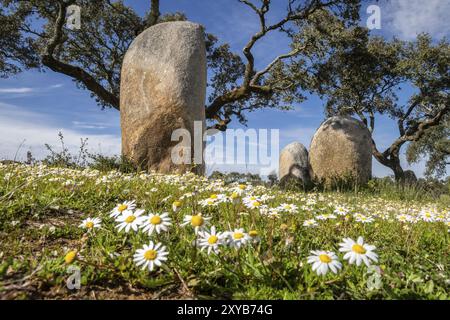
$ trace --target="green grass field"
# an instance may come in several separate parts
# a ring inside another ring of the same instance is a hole
[[[49,299],[176,299],[180,298],[217,299],[450,299],[450,208],[447,196],[437,200],[416,194],[410,197],[390,192],[376,195],[365,189],[358,192],[337,192],[307,193],[283,191],[275,187],[229,184],[192,175],[124,174],[117,172],[103,173],[92,169],[78,170],[12,164],[0,166],[0,297],[4,299],[44,298]],[[79,267],[81,289],[69,290],[66,283]],[[364,242],[341,245],[346,237],[356,241],[361,236]],[[134,205],[124,206],[124,201],[135,201]]]

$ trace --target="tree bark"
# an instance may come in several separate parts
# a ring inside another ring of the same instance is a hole
[[[404,180],[404,171],[402,167],[401,168],[400,160],[398,156],[394,156],[394,157],[395,158],[391,159],[392,163],[391,170],[393,170],[396,182],[403,182]]]

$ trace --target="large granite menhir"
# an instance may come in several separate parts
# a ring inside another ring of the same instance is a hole
[[[336,116],[328,119],[319,127],[312,140],[309,153],[309,159],[314,179],[327,185],[344,180],[348,180],[363,184],[367,182],[371,177],[372,173],[372,144],[371,135],[368,129],[362,122],[350,117]]]
[[[301,186],[305,188],[311,183],[310,174],[310,170],[308,156],[308,152],[304,145],[298,142],[292,142],[285,147],[282,151],[280,155],[279,164],[279,173],[280,185],[283,186],[294,184]]]
[[[194,121],[202,121],[204,129],[205,118],[206,72],[206,53],[203,28],[197,24],[189,22],[169,22],[155,25],[149,28],[139,35],[132,43],[125,56],[122,67],[120,101],[122,136],[122,154],[140,168],[147,170],[155,170],[162,173],[185,172],[191,165],[177,165],[172,162],[171,155],[172,148],[180,142],[171,141],[172,131],[182,128],[189,130],[191,134],[191,153],[193,158],[194,150]],[[196,172],[201,174],[204,169],[203,165],[199,165]]]

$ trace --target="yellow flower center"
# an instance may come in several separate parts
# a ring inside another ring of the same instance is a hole
[[[196,215],[191,218],[191,222],[192,226],[197,227],[202,226],[204,222],[204,220],[200,215]]]
[[[154,215],[156,216],[154,216],[150,219],[150,223],[154,225],[156,225],[161,224],[162,220],[160,216]]]
[[[157,256],[157,251],[155,250],[149,250],[144,253],[144,258],[147,260],[155,260]]]
[[[256,200],[256,197],[252,196],[253,197],[250,197],[251,202],[252,201]]]
[[[359,254],[364,254],[366,253],[366,249],[362,246],[358,244],[354,244],[352,247],[352,251]]]
[[[233,238],[237,240],[242,239],[244,236],[244,234],[239,232],[237,232],[233,234]]]
[[[232,199],[235,199],[239,197],[239,195],[235,192],[233,192],[231,196]]]
[[[213,205],[214,203],[214,201],[212,200],[207,200],[207,204],[209,205]]]
[[[319,260],[323,263],[330,263],[332,260],[330,256],[326,254],[323,254],[319,255]]]
[[[210,199],[216,199],[219,197],[215,194],[212,194],[210,197]]]
[[[136,218],[135,216],[131,215],[129,216],[125,219],[126,224],[127,223],[132,223]]]
[[[73,251],[69,251],[66,255],[64,259],[66,264],[70,264],[75,260],[77,252],[74,249]]]
[[[258,232],[255,230],[251,230],[249,233],[250,236],[253,237],[257,237],[258,236]]]
[[[173,204],[173,206],[178,207],[179,207],[183,204],[179,201],[175,201]]]
[[[259,207],[261,205],[260,202],[256,201],[254,201],[253,204],[254,207]]]
[[[245,190],[246,186],[242,184],[241,183],[238,187],[240,188],[238,189]]]
[[[211,235],[208,239],[208,243],[212,245],[212,244],[216,244],[218,240],[218,237],[214,235]]]
[[[118,211],[121,212],[122,212],[128,209],[128,206],[124,204],[122,204],[118,207]]]
[[[90,229],[94,227],[94,223],[91,221],[87,222],[86,221],[85,227]]]

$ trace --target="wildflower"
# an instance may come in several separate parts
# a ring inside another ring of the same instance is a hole
[[[209,206],[216,206],[220,203],[224,201],[226,201],[226,196],[221,194],[217,195],[218,194],[212,194],[209,198],[199,201],[199,204],[204,207]]]
[[[252,242],[256,243],[260,242],[260,238],[259,234],[257,230],[253,230],[249,231],[248,235],[249,235]]]
[[[402,222],[406,222],[410,221],[412,217],[410,215],[404,214],[399,214],[401,215],[397,215],[396,218],[398,221]]]
[[[358,215],[355,219],[355,221],[365,223],[370,223],[374,221],[375,220],[371,217],[360,214],[361,215]]]
[[[268,207],[263,205],[263,206],[260,207],[260,214],[261,214],[270,218],[279,218],[279,212],[278,208],[268,208]]]
[[[317,215],[315,218],[319,220],[325,220],[332,219],[336,219],[336,216],[332,214],[323,214],[321,215]]]
[[[77,255],[77,251],[76,250],[72,250],[70,251],[66,254],[64,259],[66,264],[71,264],[76,259]]]
[[[83,220],[81,224],[78,226],[81,228],[87,229],[89,231],[94,229],[95,228],[100,228],[101,224],[101,219],[97,218],[93,218],[88,217],[87,219]]]
[[[434,222],[435,220],[435,214],[432,210],[428,209],[425,209],[420,212],[419,216],[423,221],[428,222]]]
[[[312,270],[316,272],[319,275],[326,275],[330,269],[333,273],[337,274],[342,267],[342,265],[339,261],[337,256],[334,252],[328,251],[311,251],[312,255],[308,257],[307,262],[312,265]]]
[[[343,216],[347,215],[349,213],[349,209],[345,207],[341,206],[336,206],[334,212],[335,214]]]
[[[138,249],[134,255],[134,261],[138,267],[142,266],[143,271],[146,267],[150,272],[154,270],[155,266],[160,267],[165,260],[166,262],[168,253],[165,246],[160,243],[155,245],[151,240],[148,245],[144,245],[142,249]]]
[[[306,227],[316,227],[318,224],[315,219],[307,219],[309,220],[305,220],[303,223],[303,226]]]
[[[132,228],[135,231],[137,231],[139,226],[141,225],[146,218],[145,216],[141,216],[144,211],[144,210],[140,209],[142,210],[136,210],[135,212],[131,211],[124,211],[122,215],[117,218],[116,217],[116,222],[120,222],[119,223],[116,227],[116,229],[117,227],[119,232],[123,230],[128,233]]]
[[[13,225],[13,227],[19,224],[21,222],[17,220],[13,220],[14,221],[10,221],[12,222],[10,223],[12,227]]]
[[[219,253],[219,247],[223,242],[223,233],[219,232],[217,234],[215,226],[212,226],[210,230],[211,231],[201,231],[199,232],[199,236],[198,243],[202,251],[203,250],[207,249],[207,253],[210,254],[212,253],[210,252]]]
[[[246,196],[248,197],[244,197],[243,200],[244,205],[248,208],[259,207],[261,204],[262,200],[259,198],[255,196]]]
[[[135,209],[136,207],[135,201],[134,200],[132,201],[126,201],[122,203],[117,205],[111,212],[110,217],[115,218],[122,214],[125,211],[131,211]]]
[[[235,193],[240,196],[244,195],[244,194],[246,191],[247,190],[247,186],[243,184],[239,184],[236,188],[233,189],[233,193]]]
[[[196,235],[200,230],[201,230],[208,224],[209,224],[210,217],[203,217],[201,213],[200,213],[196,215],[187,215],[185,216],[183,221],[185,221],[181,224],[182,226],[191,225],[194,229]]]
[[[182,202],[177,200],[178,201],[174,201],[172,204],[172,209],[174,212],[178,212],[181,208],[182,204]]]
[[[167,231],[168,227],[172,225],[171,220],[171,218],[169,217],[167,212],[166,212],[162,214],[161,215],[157,213],[156,214],[150,213],[149,215],[144,221],[141,225],[143,231],[148,233],[148,235],[151,235],[155,230],[157,234],[158,234],[162,232],[163,231]]]
[[[356,263],[357,266],[360,266],[363,261],[367,266],[371,266],[371,261],[378,262],[378,256],[374,251],[376,247],[372,245],[364,244],[364,239],[360,236],[357,240],[357,242],[349,238],[344,238],[342,244],[341,242],[339,251],[345,252],[344,260],[348,260],[350,264]]]
[[[227,233],[230,246],[236,248],[240,249],[239,248],[247,243],[252,238],[246,233],[245,233],[243,228],[239,228],[234,230]]]
[[[250,201],[245,203],[245,206],[250,209],[257,209],[261,207],[262,205],[262,203],[260,201],[256,200],[252,201]]]
[[[240,195],[236,192],[234,192],[230,195],[229,200],[234,204],[238,204],[240,201]]]
[[[295,213],[297,211],[298,207],[296,205],[292,204],[283,203],[278,207],[279,211],[284,212],[291,213]]]

